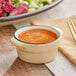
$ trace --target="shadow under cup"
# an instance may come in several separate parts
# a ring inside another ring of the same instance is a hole
[[[18,55],[20,59],[26,62],[37,64],[39,64],[49,62],[55,59],[56,55],[57,55],[58,49],[59,46],[62,33],[61,32],[58,28],[45,26],[35,25],[33,26],[29,26],[21,28],[15,32],[14,36],[11,40],[12,43],[16,46]],[[18,39],[18,34],[19,34],[24,31],[29,30],[31,29],[46,29],[51,31],[55,33],[58,37],[56,40],[50,42],[44,43],[31,43],[22,41]]]

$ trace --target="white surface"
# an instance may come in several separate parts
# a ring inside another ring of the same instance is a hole
[[[45,64],[55,75],[56,76],[76,76],[76,65],[73,65],[73,64],[69,62],[70,61],[65,58],[67,57],[65,57],[60,53],[59,53],[55,60],[52,62]]]
[[[64,0],[64,1],[55,7],[44,13],[39,15],[24,22],[16,24],[14,24],[16,28],[18,28],[28,25],[30,21],[35,20],[43,20],[52,19],[56,19],[70,16],[75,15],[76,15],[76,0]]]
[[[54,8],[44,13],[39,16],[37,16],[26,21],[21,23],[15,24],[14,25],[17,29],[21,27],[27,26],[31,20],[38,20],[42,19],[40,20],[54,19],[65,17],[69,16],[76,15],[76,0],[64,0],[63,2]],[[50,63],[49,63],[45,65],[49,67],[48,68],[52,70],[56,76],[76,76],[76,66],[74,65],[69,61],[62,55],[59,53],[55,61],[54,61]]]

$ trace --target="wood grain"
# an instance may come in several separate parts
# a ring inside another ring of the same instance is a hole
[[[11,44],[10,39],[15,31],[16,29],[12,26],[7,26],[5,27],[0,27],[0,76],[4,76],[2,75],[7,76],[53,76],[53,74],[46,68],[44,64],[40,65],[37,65],[26,63],[20,60],[17,55],[16,48]]]
[[[45,65],[39,65],[29,64],[22,61],[18,58],[17,58],[10,70],[7,72],[5,76],[54,76],[52,75],[51,74],[47,68],[46,69]]]
[[[63,34],[62,33],[61,43],[59,47],[59,51],[67,57],[72,63],[76,65],[76,43],[70,31],[68,24],[67,25],[68,19],[70,24],[70,19],[71,21],[74,17],[76,21],[76,15],[69,17],[60,19],[52,20],[46,20],[32,21],[31,24],[34,25],[45,25],[53,27],[56,27],[62,30]]]

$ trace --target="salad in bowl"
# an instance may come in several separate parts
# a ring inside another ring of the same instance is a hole
[[[0,19],[2,17],[13,16],[27,13],[35,11],[44,7],[46,7],[54,2],[52,1],[54,0],[0,0]]]

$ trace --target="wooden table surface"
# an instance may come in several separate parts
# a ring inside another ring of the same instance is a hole
[[[40,73],[41,73],[41,76],[51,76],[51,73],[48,71],[48,69],[45,67],[45,65],[33,65],[32,64],[30,65],[30,64],[25,63],[20,60],[17,58],[16,48],[14,46],[12,46],[12,44],[10,43],[10,39],[15,30],[13,27],[2,27],[2,28],[0,28],[0,76],[3,76],[3,74],[8,70],[8,72],[5,74],[5,76],[16,76],[16,75],[19,76],[21,75],[22,76],[22,73],[24,76],[26,75],[26,76],[30,76],[31,75],[31,76],[37,76],[37,75],[40,76]],[[46,13],[42,14],[40,16],[37,16],[37,17],[33,18],[25,22],[23,22],[18,24],[14,24],[15,27],[18,29],[19,29],[19,28],[29,24],[30,21],[32,21],[32,20],[47,20],[47,19],[57,19],[57,18],[67,17],[67,16],[71,16],[76,14],[76,0],[64,0],[62,3],[55,7],[54,8],[46,12]],[[55,70],[55,68],[53,66],[58,67],[60,61],[59,60],[62,59],[63,62],[63,58],[65,60],[70,64],[69,61],[66,60],[66,58],[64,57],[61,54],[59,55],[57,62],[55,61],[55,63],[51,65],[51,66],[49,65],[50,67],[52,67],[51,69],[55,74],[59,76],[59,74],[60,74],[60,76],[65,76],[61,73],[61,74],[59,73],[61,71]],[[63,70],[66,74],[67,75],[67,72],[65,70]],[[27,67],[24,68],[24,66],[23,65],[27,65]],[[64,62],[61,67],[64,66]],[[39,70],[36,69],[36,67],[39,69]],[[39,70],[43,72],[39,72]],[[72,69],[75,69],[72,67]],[[68,8],[70,8],[70,10]],[[13,64],[13,62],[15,63]],[[21,64],[22,66],[20,66]],[[69,67],[70,65],[68,65]],[[39,66],[41,66],[41,68]],[[66,67],[64,67],[66,69]],[[20,69],[22,70],[20,71]],[[26,69],[28,69],[27,71]],[[40,70],[40,69],[42,69],[42,70]],[[9,32],[11,32],[9,33]],[[59,62],[57,63],[57,62]],[[35,67],[35,66],[37,66]],[[30,68],[30,67],[32,67]],[[33,68],[35,68],[33,69]],[[25,69],[23,70],[23,69]],[[25,72],[24,71],[25,70]],[[35,73],[35,72],[37,72]],[[43,73],[45,73],[43,74]],[[13,29],[12,28],[13,28]],[[17,59],[16,59],[17,58]],[[16,59],[16,60],[15,60]],[[14,62],[15,61],[15,62]],[[20,63],[19,63],[20,62]],[[62,62],[61,63],[62,63]],[[66,65],[66,64],[65,64]],[[16,66],[16,67],[15,67]],[[29,67],[29,68],[28,68]],[[53,68],[54,68],[54,69]],[[32,69],[32,70],[31,70]],[[29,72],[28,71],[29,71]],[[71,72],[71,71],[70,71]],[[18,74],[18,75],[17,74]],[[39,75],[38,74],[39,74]],[[45,75],[44,75],[45,74]]]
[[[40,65],[37,65],[26,63],[20,60],[17,55],[16,48],[11,44],[10,40],[12,36],[16,29],[12,26],[7,26],[5,27],[0,27],[0,76],[55,76],[51,73],[53,72],[50,72],[44,64]]]

